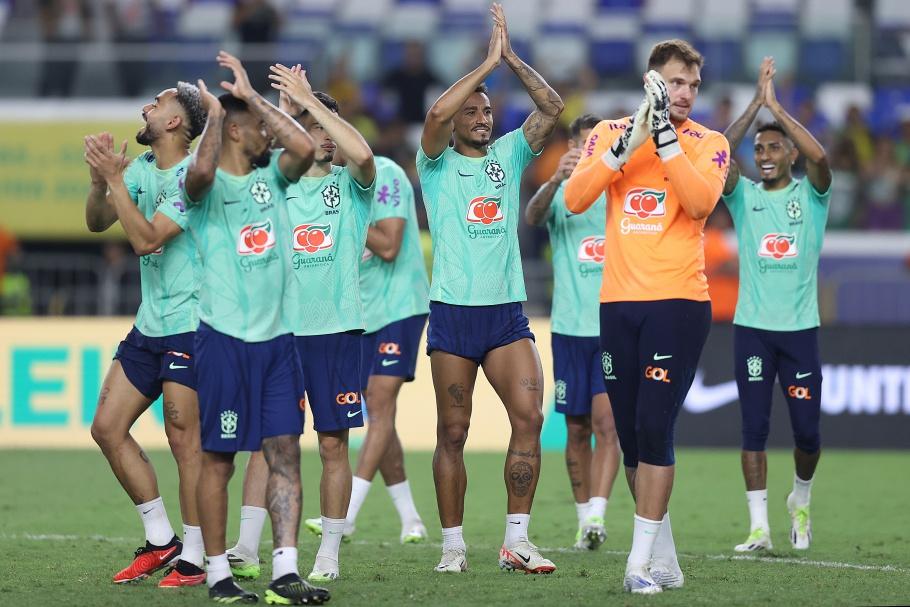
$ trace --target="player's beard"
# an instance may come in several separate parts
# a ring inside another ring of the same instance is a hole
[[[270,163],[271,157],[271,152],[269,148],[266,148],[262,153],[256,156],[251,159],[251,163],[254,168],[263,168],[267,167]]]
[[[142,145],[147,146],[151,145],[156,139],[157,141],[157,136],[153,132],[148,122],[144,128],[137,132],[136,136],[136,140],[138,144]]]

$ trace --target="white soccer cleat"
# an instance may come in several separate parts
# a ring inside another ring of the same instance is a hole
[[[338,579],[340,574],[337,568],[333,570],[323,571],[319,570],[315,565],[313,569],[307,577],[307,581],[318,583],[326,583],[334,581]]]
[[[809,505],[801,506],[797,506],[793,498],[793,492],[787,496],[787,505],[791,520],[791,530],[790,534],[791,544],[794,549],[801,550],[809,549],[812,538],[810,512]]]
[[[653,580],[663,589],[675,589],[682,588],[684,584],[684,576],[677,563],[669,564],[665,564],[658,560],[653,560],[649,568],[649,572]]]
[[[771,551],[773,548],[769,530],[760,527],[752,531],[745,542],[734,547],[734,552],[755,552],[765,550]]]
[[[508,547],[503,545],[500,551],[499,564],[501,569],[509,571],[517,570],[532,574],[549,574],[556,570],[555,563],[541,556],[537,547],[527,539],[523,539]]]
[[[435,572],[446,573],[458,573],[467,571],[466,550],[464,549],[457,548],[453,549],[444,550],[439,564],[435,568]]]
[[[607,535],[604,524],[604,519],[601,517],[589,517],[585,522],[581,530],[580,540],[586,550],[596,550],[605,542]]]
[[[401,544],[417,544],[425,542],[428,538],[428,534],[426,529],[422,522],[418,521],[417,522],[404,526],[401,531],[400,540]]]
[[[238,546],[236,546],[227,550],[227,556],[231,572],[234,577],[239,578],[255,579],[259,577],[261,570],[259,558],[250,556],[241,551]]]
[[[310,518],[304,520],[304,525],[306,529],[318,537],[322,536],[322,518]],[[343,532],[342,541],[346,543],[351,541],[351,537],[356,529],[353,526],[349,528],[346,526]]]
[[[623,584],[624,591],[636,594],[653,594],[662,592],[661,586],[656,582],[647,568],[643,567],[632,569],[627,569],[624,577]]]

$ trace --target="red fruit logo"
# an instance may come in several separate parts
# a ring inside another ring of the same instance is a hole
[[[641,219],[646,219],[652,217],[664,216],[666,212],[665,206],[666,192],[647,188],[633,188],[627,192],[624,203],[623,209],[626,214],[635,216]]]
[[[470,201],[466,219],[470,223],[480,223],[486,225],[496,222],[502,221],[504,217],[502,213],[501,202],[501,198],[497,197],[492,197],[480,196]]]
[[[237,253],[241,255],[258,255],[275,246],[275,237],[270,219],[260,223],[252,224],[243,227],[240,232],[237,245]]]
[[[334,240],[331,234],[331,226],[327,224],[302,224],[294,228],[293,235],[293,249],[296,251],[304,251],[309,253],[332,248],[334,244]]]
[[[579,262],[584,262],[603,263],[605,258],[605,238],[602,236],[590,236],[584,238],[580,243],[577,256]]]
[[[795,235],[791,234],[777,233],[766,234],[762,239],[758,252],[759,257],[770,257],[778,260],[783,258],[796,257],[798,254]]]

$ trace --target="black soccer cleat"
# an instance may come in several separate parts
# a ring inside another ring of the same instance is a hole
[[[255,593],[248,592],[237,585],[231,576],[220,581],[209,589],[209,597],[216,602],[224,604],[248,604],[257,603],[259,598]]]
[[[313,586],[306,582],[297,573],[289,573],[276,580],[272,581],[265,593],[265,600],[267,604],[290,605],[320,605],[330,600],[330,592],[326,589]]]

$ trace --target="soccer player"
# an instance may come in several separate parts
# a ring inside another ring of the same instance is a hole
[[[564,194],[565,183],[579,161],[584,143],[601,118],[585,113],[570,124],[569,149],[562,158],[553,177],[538,190],[526,208],[525,217],[530,225],[546,225],[550,235],[554,272],[554,288],[551,318],[556,410],[564,414],[567,428],[566,464],[576,505],[578,528],[575,541],[575,548],[596,550],[606,539],[604,520],[606,507],[619,466],[619,449],[612,413],[601,368],[602,353],[599,340],[598,293],[603,273],[606,197],[601,195],[588,213],[576,215],[566,209]],[[592,430],[597,441],[592,455],[591,442]]]
[[[724,132],[732,149],[737,149],[762,106],[768,109],[776,121],[758,127],[754,142],[754,161],[760,176],[760,184],[741,176],[737,165],[732,164],[722,196],[732,215],[739,243],[740,285],[734,321],[734,365],[741,406],[743,446],[741,462],[752,529],[745,542],[734,547],[737,552],[748,552],[772,548],[767,512],[767,465],[765,448],[768,435],[774,380],[777,376],[789,407],[794,439],[795,476],[787,504],[791,519],[790,541],[794,549],[808,549],[812,538],[809,511],[811,487],[820,455],[819,421],[822,378],[818,344],[817,268],[828,214],[832,176],[824,148],[804,127],[785,111],[776,98],[773,81],[775,71],[773,58],[766,58],[761,66],[756,93],[747,110]],[[806,175],[798,180],[792,176],[792,167],[801,153],[806,159]]]
[[[349,538],[353,534],[358,513],[365,499],[377,470],[381,473],[399,515],[401,526],[400,543],[415,544],[427,540],[426,529],[417,511],[405,473],[403,451],[395,426],[397,399],[403,383],[414,380],[420,338],[427,320],[429,283],[421,249],[413,189],[404,170],[391,159],[376,157],[377,182],[373,204],[373,212],[360,269],[360,288],[365,328],[362,348],[361,375],[369,421],[367,434],[361,447],[345,522],[344,536]],[[306,519],[307,527],[321,533],[321,519]],[[335,163],[341,156],[336,153]]]
[[[675,421],[692,381],[710,327],[711,309],[704,270],[703,225],[719,198],[728,169],[729,149],[723,136],[689,119],[701,82],[702,56],[684,40],[668,40],[653,46],[645,79],[646,100],[632,118],[600,122],[587,140],[583,156],[564,189],[567,208],[576,214],[589,208],[606,191],[608,202],[604,270],[600,301],[602,365],[630,487],[636,503],[632,546],[626,565],[623,588],[634,593],[653,593],[683,586],[667,509],[674,476],[673,432]]]
[[[136,136],[137,143],[151,148],[126,166],[126,141],[118,155],[114,152],[110,133],[85,137],[85,157],[90,167],[92,185],[86,202],[86,223],[92,232],[104,231],[119,219],[140,259],[142,301],[132,330],[120,344],[103,384],[91,431],[122,487],[133,501],[145,528],[146,544],[137,550],[133,562],[113,577],[115,583],[135,582],[176,561],[159,586],[186,586],[204,583],[203,546],[195,494],[200,465],[199,413],[195,389],[193,336],[198,323],[197,307],[198,269],[196,247],[188,236],[177,237],[165,247],[152,247],[136,237],[133,227],[137,222],[147,223],[161,204],[183,203],[178,180],[183,179],[188,164],[190,142],[200,134],[206,119],[198,88],[184,82],[163,91],[141,109],[145,125]],[[180,504],[184,524],[182,545],[171,527],[150,461],[130,433],[133,423],[164,392],[165,431],[178,467]]]
[[[299,436],[303,426],[303,411],[299,405],[303,392],[299,360],[281,303],[291,278],[286,252],[291,248],[286,192],[312,165],[314,140],[293,119],[260,96],[250,84],[246,71],[236,58],[221,51],[217,63],[233,72],[234,82],[221,82],[228,94],[209,99],[206,128],[187,171],[185,183],[186,205],[163,205],[160,210],[178,226],[191,232],[202,256],[203,270],[199,312],[200,324],[196,334],[196,363],[201,421],[203,461],[197,493],[207,557],[207,579],[210,597],[219,602],[256,602],[259,597],[235,585],[225,548],[228,487],[236,451],[262,451],[268,466],[268,507],[272,522],[274,544],[271,582],[265,594],[266,602],[283,604],[320,603],[330,598],[326,590],[310,586],[300,578],[297,566],[297,542],[301,504]],[[281,149],[270,151],[270,141],[274,137]]]
[[[526,299],[517,234],[520,179],[525,167],[541,152],[565,105],[555,91],[511,49],[503,9],[496,3],[491,9],[495,21],[487,56],[481,65],[458,81],[437,100],[427,114],[416,164],[425,198],[434,248],[427,349],[430,357],[437,404],[437,446],[432,464],[443,537],[442,557],[435,571],[460,572],[468,569],[462,526],[467,477],[463,457],[472,408],[472,395],[479,365],[502,400],[510,419],[511,436],[503,474],[507,491],[506,533],[499,560],[501,568],[536,573],[551,573],[556,567],[528,539],[530,512],[540,470],[543,379],[539,358],[520,302]],[[483,81],[499,64],[503,60],[517,75],[536,106],[521,127],[492,142],[493,112]]]

